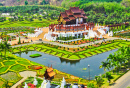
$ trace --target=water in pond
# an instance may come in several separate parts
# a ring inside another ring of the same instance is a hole
[[[101,64],[101,62],[105,60],[109,55],[109,54],[114,52],[118,50],[116,49],[111,51],[110,51],[100,54],[90,57],[83,59],[79,61],[70,61],[63,59],[62,59],[58,57],[47,54],[41,52],[35,51],[28,51],[27,53],[23,52],[20,54],[19,55],[18,53],[14,55],[21,56],[23,58],[25,58],[31,61],[33,61],[43,65],[48,66],[49,63],[50,67],[52,63],[52,67],[61,71],[64,72],[77,76],[83,78],[87,79],[88,77],[89,79],[89,72],[88,63],[90,66],[90,75],[91,79],[94,79],[95,75],[99,75],[104,73],[104,72],[103,68],[99,69],[99,67]],[[42,54],[42,56],[41,57],[33,58],[29,57],[30,55],[35,54],[37,53]],[[83,70],[83,68],[87,68],[87,70]]]

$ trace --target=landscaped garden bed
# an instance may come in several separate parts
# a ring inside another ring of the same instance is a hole
[[[42,77],[42,79],[47,67],[43,65],[39,64],[35,62],[30,61],[26,59],[20,57],[16,57],[18,56],[12,54],[8,52],[6,52],[7,54],[6,59],[9,59],[7,60],[1,59],[2,62],[0,64],[1,68],[0,69],[0,87],[4,88],[5,85],[9,85],[10,87],[20,80],[22,78],[19,74],[19,72],[29,70],[36,71],[38,77]],[[69,79],[73,79],[70,77],[72,75],[65,73],[59,71],[55,69],[54,68],[54,73],[55,71],[58,77],[55,77],[54,80],[56,79],[59,80],[60,83],[62,79],[64,75],[64,77],[69,77]],[[35,68],[36,66],[36,69],[29,69],[29,67],[33,67]],[[58,75],[62,75],[62,77],[60,76]],[[38,70],[37,68],[38,66]],[[40,66],[40,70],[39,68]],[[85,80],[84,78],[83,80]],[[7,82],[8,80],[8,84]],[[13,77],[14,76],[16,77]],[[11,78],[12,77],[14,78]]]
[[[29,56],[33,58],[43,56],[40,54],[34,54]]]
[[[93,38],[89,39],[84,39],[75,41],[69,42],[67,42],[55,41],[62,44],[73,45],[78,45],[91,42],[94,42],[98,40],[102,40],[104,38]]]
[[[130,42],[129,41],[121,40],[113,40],[115,41],[111,40],[113,41],[108,41],[100,43],[94,44],[95,45],[86,46],[78,48],[69,48],[58,46],[53,45],[49,44],[37,44],[37,45],[35,44],[27,46],[24,46],[20,48],[19,47],[19,51],[17,48],[13,48],[12,52],[15,52],[13,53],[20,51],[18,52],[22,52],[20,50],[22,50],[22,51],[26,49],[27,50],[35,50],[49,54],[60,57],[65,59],[74,60],[80,60],[80,59],[94,55],[98,55],[97,54],[112,50],[113,49],[120,48],[118,47],[126,46],[130,45]]]

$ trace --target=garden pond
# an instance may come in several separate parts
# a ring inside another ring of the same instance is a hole
[[[104,61],[108,57],[110,53],[113,53],[119,49],[114,49],[116,50],[113,50],[106,52],[100,54],[85,58],[86,59],[82,59],[78,61],[71,61],[67,60],[54,56],[40,52],[36,51],[30,51],[18,53],[14,54],[20,57],[28,59],[28,60],[36,62],[43,65],[48,66],[48,65],[51,66],[51,63],[53,68],[63,72],[71,74],[75,76],[82,77],[80,78],[88,79],[89,77],[89,70],[90,68],[90,78],[91,80],[94,79],[95,75],[98,76],[96,75],[104,74],[104,72],[103,68],[100,68],[99,70],[99,66],[100,66],[102,61]],[[30,55],[35,54],[37,53],[43,55],[40,57],[35,58],[31,58]],[[88,67],[88,63],[90,66],[90,67],[89,69]]]

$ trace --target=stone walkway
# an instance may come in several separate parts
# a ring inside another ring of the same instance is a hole
[[[77,45],[71,45],[61,44],[56,42],[44,41],[36,41],[26,44],[16,45],[12,46],[12,48],[21,46],[34,44],[43,43],[41,42],[46,43],[56,45],[64,47],[72,48],[76,48],[90,45],[97,43],[103,42],[103,40],[99,40],[97,41],[88,43]],[[105,41],[113,40],[118,39],[119,39],[121,38],[113,37],[111,38],[105,39]],[[126,40],[126,39],[122,38],[121,37],[122,40]],[[130,39],[127,39],[129,42],[130,40]]]
[[[18,73],[22,76],[20,77],[24,77],[10,88],[15,88],[20,84],[26,79],[28,79],[26,78],[31,76],[32,77],[36,77],[36,72],[32,71],[22,71],[24,72],[20,72]]]

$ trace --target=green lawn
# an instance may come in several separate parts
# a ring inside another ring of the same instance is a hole
[[[55,52],[50,53],[53,55],[54,55],[57,53]]]
[[[1,67],[0,69],[0,73],[4,72],[8,69],[7,65],[6,67]]]
[[[74,59],[72,60],[77,59],[81,59],[76,55],[72,55],[68,58],[70,59]]]
[[[68,53],[67,55],[62,56],[63,58],[67,58],[68,57]]]
[[[10,69],[14,71],[22,71],[26,69],[26,67],[22,65],[17,64],[13,66],[10,68]]]
[[[59,53],[55,56],[57,56],[61,57],[62,53]]]
[[[25,65],[31,65],[29,62],[25,61],[16,61],[20,64]]]
[[[52,20],[42,19],[42,21],[37,20],[39,19],[34,19],[34,21],[30,21],[32,22],[28,21],[24,20],[26,21],[19,21],[9,22],[9,20],[3,21],[5,22],[0,22],[0,28],[13,27],[27,26],[28,27],[45,27],[49,25],[49,24],[53,24],[58,22],[56,20]]]
[[[15,61],[7,61],[3,62],[4,65],[9,66],[15,64]]]

